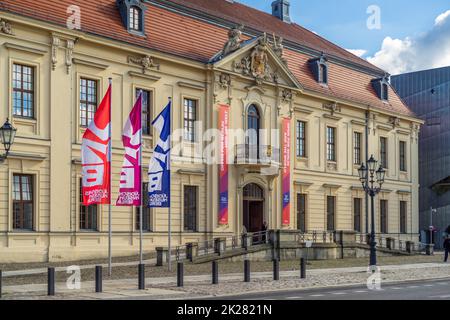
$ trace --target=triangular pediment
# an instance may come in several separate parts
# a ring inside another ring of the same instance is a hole
[[[265,36],[252,39],[242,43],[241,47],[237,50],[223,57],[222,51],[216,54],[210,61],[215,70],[237,74],[247,78],[253,78],[258,84],[267,83],[265,84],[279,85],[292,88],[301,89],[301,85],[289,69],[286,63],[280,53],[276,53],[274,49],[275,44],[268,42]]]

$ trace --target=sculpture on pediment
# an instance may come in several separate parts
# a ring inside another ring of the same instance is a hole
[[[147,55],[139,58],[137,57],[128,57],[128,62],[131,62],[135,64],[141,65],[143,70],[142,71],[145,75],[146,70],[147,70],[151,68],[155,68],[159,70],[160,65],[155,63],[153,59],[153,57]]]
[[[273,34],[273,43],[272,48],[276,55],[281,59],[284,64],[287,64],[287,60],[283,57],[284,47],[282,43],[283,43],[283,39],[282,37],[276,38],[275,34]]]
[[[0,31],[5,34],[12,35],[12,29],[10,23],[2,19],[0,19]]]
[[[228,31],[228,41],[226,42],[222,51],[222,57],[226,56],[231,53],[239,49],[242,42],[241,38],[244,27],[245,26],[242,25],[234,27]]]
[[[391,116],[390,118],[389,116],[389,122],[392,126],[394,128],[398,127],[399,125],[400,127],[400,118]]]

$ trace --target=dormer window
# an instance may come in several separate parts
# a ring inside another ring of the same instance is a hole
[[[312,73],[316,81],[321,84],[326,85],[328,84],[328,71],[327,58],[326,58],[323,53],[319,58],[314,58],[309,60],[309,66]]]
[[[383,101],[388,101],[389,99],[389,75],[385,75],[384,77],[372,80],[372,85],[379,99]]]
[[[127,31],[135,35],[139,35],[144,36],[145,26],[145,13],[146,7],[142,0],[116,0],[120,13],[124,27],[126,27]]]
[[[141,11],[138,7],[134,6],[133,5],[130,9],[129,14],[129,29],[134,31],[141,32],[142,32],[141,25]]]

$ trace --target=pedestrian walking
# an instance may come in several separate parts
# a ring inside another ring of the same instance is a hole
[[[444,240],[443,246],[445,251],[444,262],[447,262],[450,250],[450,224],[446,229],[443,236]]]

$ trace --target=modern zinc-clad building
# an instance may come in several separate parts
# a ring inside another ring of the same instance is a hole
[[[420,227],[423,241],[429,241],[429,228],[431,224],[437,228],[435,235],[435,244],[437,248],[442,248],[442,233],[450,223],[450,91],[450,66],[436,69],[414,72],[391,77],[391,83],[405,103],[425,122],[420,133],[419,144],[419,172],[420,194],[419,200],[420,214]],[[431,223],[431,207],[438,210],[433,215]]]

